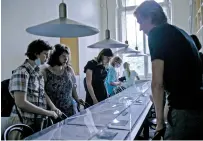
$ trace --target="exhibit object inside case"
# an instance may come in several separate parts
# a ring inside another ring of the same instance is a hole
[[[26,138],[26,140],[84,140],[125,140],[129,135],[140,121],[140,118],[143,113],[148,105],[150,101],[149,96],[151,92],[150,87],[151,81],[141,81],[134,83],[136,84],[111,97],[105,100],[82,111],[78,114],[68,118],[63,121],[45,129],[31,136]]]

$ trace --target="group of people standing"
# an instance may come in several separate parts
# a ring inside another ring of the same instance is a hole
[[[8,124],[14,124],[20,122],[31,126],[36,131],[40,131],[42,121],[44,120],[46,116],[56,119],[62,115],[63,112],[67,116],[72,116],[75,112],[73,105],[73,100],[80,104],[84,105],[84,101],[78,97],[76,89],[76,80],[74,71],[70,64],[70,49],[64,45],[58,44],[55,45],[53,51],[51,46],[46,42],[42,40],[35,40],[29,44],[27,50],[26,55],[28,58],[25,62],[12,72],[11,78],[9,82],[9,91],[13,98],[14,98],[15,104],[8,122],[12,122]],[[40,69],[39,65],[42,65],[47,62],[48,66],[43,69]],[[52,52],[49,56],[49,50],[52,50]]]
[[[148,36],[148,42],[151,56],[152,68],[152,100],[155,106],[157,120],[156,133],[162,133],[165,129],[164,139],[203,139],[202,133],[203,119],[203,111],[201,103],[203,99],[203,93],[201,89],[202,85],[202,60],[197,49],[198,45],[194,41],[186,32],[179,28],[167,23],[167,18],[161,6],[156,1],[145,1],[136,8],[134,15],[140,25],[140,29]],[[88,107],[101,101],[114,94],[113,91],[115,87],[122,84],[118,79],[115,69],[121,66],[122,61],[120,57],[113,55],[111,49],[103,49],[96,58],[87,62],[84,68],[84,72],[86,76],[84,80],[84,85],[86,92],[86,101],[79,99],[76,90],[76,81],[74,71],[69,63],[70,59],[70,51],[68,47],[60,44],[56,45],[49,57],[49,51],[53,48],[48,44],[41,40],[36,40],[29,44],[26,55],[29,58],[13,72],[10,81],[9,90],[15,101],[16,107],[13,108],[13,113],[19,112],[25,124],[31,125],[40,123],[45,115],[57,119],[63,112],[68,116],[74,115],[73,98],[78,103],[82,104]],[[124,62],[124,75],[126,80],[132,80],[133,76],[139,78],[137,74],[129,70],[129,64]],[[166,93],[169,109],[167,117],[167,125],[165,125],[164,116],[164,93]],[[12,116],[13,123],[19,123],[19,116]],[[50,65],[43,70],[38,67],[46,62]]]
[[[120,67],[122,63],[122,59],[118,56],[114,56],[112,50],[110,49],[103,49],[98,55],[97,57],[92,60],[88,61],[85,67],[84,68],[84,73],[86,73],[86,77],[84,79],[84,85],[86,92],[86,107],[92,106],[93,105],[99,102],[104,100],[109,97],[114,95],[115,93],[114,89],[115,90],[118,86],[129,87],[129,86],[134,84],[135,79],[136,77],[139,81],[139,77],[138,75],[135,71],[131,71],[129,66],[130,64],[126,62],[123,65],[124,68],[123,77],[127,84],[131,84],[129,85],[124,85],[125,83],[122,84],[122,81],[119,81],[119,80],[116,69]]]
[[[78,104],[84,105],[86,108],[103,100],[110,96],[112,93],[113,88],[121,84],[117,78],[117,74],[115,68],[120,67],[122,62],[121,58],[117,56],[113,57],[113,53],[111,49],[103,49],[96,58],[88,62],[84,68],[84,72],[87,74],[84,80],[84,85],[86,92],[86,98],[85,102],[78,97],[76,89],[77,87],[76,83],[76,79],[74,71],[70,64],[70,50],[67,46],[60,44],[56,44],[53,49],[48,43],[42,40],[35,40],[29,44],[25,55],[29,58],[25,60],[25,62],[12,72],[11,78],[9,82],[9,91],[15,102],[10,119],[9,119],[12,124],[22,122],[33,127],[34,124],[35,128],[35,131],[39,131],[40,125],[43,119],[47,116],[56,119],[64,113],[67,117],[74,115],[76,111],[74,107],[74,100]],[[44,69],[40,68],[39,66],[44,64],[48,64]]]

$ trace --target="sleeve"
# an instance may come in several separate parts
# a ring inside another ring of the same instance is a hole
[[[123,71],[123,75],[121,76],[126,77],[125,72],[126,71]]]
[[[27,92],[28,84],[29,75],[26,71],[25,69],[19,69],[17,70],[13,73],[9,83],[9,91],[12,95],[15,91],[26,92]]]
[[[111,84],[109,83],[113,82],[116,82],[117,81],[116,78],[116,72],[114,68],[110,68],[107,75],[107,83]]]
[[[135,71],[134,70],[135,76],[138,76],[138,73]]]
[[[87,69],[94,70],[95,66],[95,63],[92,61],[88,61],[85,67],[84,68],[84,73],[86,73]]]
[[[151,34],[149,36],[148,41],[151,57],[151,61],[155,60],[156,59],[164,60],[165,58],[165,51],[167,48],[167,47],[170,43],[168,41],[169,35],[166,36],[166,33],[168,32],[165,32],[166,30],[162,28],[158,28],[158,29],[153,30]]]

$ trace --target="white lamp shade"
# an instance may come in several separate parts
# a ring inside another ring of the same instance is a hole
[[[132,53],[134,54],[130,54],[127,56],[125,57],[136,57],[145,56],[149,56],[147,54],[139,53]]]
[[[127,54],[136,53],[140,53],[140,51],[132,49],[128,47],[124,48],[123,48],[113,53],[116,54]]]
[[[42,36],[51,37],[67,37],[65,38],[81,37],[93,35],[98,33],[99,31],[99,30],[93,27],[88,26],[72,20],[65,18],[60,18],[44,23],[34,26],[27,28],[26,31],[31,34]]]
[[[67,19],[66,5],[63,1],[59,6],[59,18],[54,20],[50,21],[34,26],[27,28],[26,31],[31,34],[42,36],[51,37],[58,37],[63,38],[61,37],[68,38],[81,37],[93,35],[98,33],[99,31],[99,30],[93,27],[85,25],[70,19]]]
[[[105,39],[96,43],[95,43],[91,45],[87,47],[89,48],[119,48],[128,47],[128,45],[120,42],[112,39],[110,37],[109,39]]]

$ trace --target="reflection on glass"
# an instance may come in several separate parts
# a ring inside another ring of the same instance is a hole
[[[117,109],[113,114],[119,114],[120,113]]]
[[[118,105],[113,105],[112,108],[116,107]]]
[[[145,80],[141,80],[136,82],[135,86],[130,87],[126,89],[120,93],[109,98],[112,102],[106,102],[106,101],[96,104],[95,108],[91,108],[85,109],[85,113],[83,115],[79,115],[72,117],[67,118],[65,121],[55,124],[39,133],[37,133],[38,135],[33,138],[28,139],[31,140],[87,140],[94,140],[98,139],[111,140],[125,140],[127,136],[127,138],[131,140],[135,139],[135,134],[129,134],[133,129],[137,130],[141,126],[137,123],[143,123],[143,120],[139,121],[140,117],[143,113],[149,100],[148,96],[146,97],[142,96],[144,92],[151,94],[150,84],[151,82]],[[123,104],[118,104],[120,98],[123,99]],[[127,107],[124,106],[131,100],[131,104]],[[142,102],[141,104],[136,102],[138,101]],[[117,106],[115,108],[111,108],[115,106],[113,105]],[[116,116],[115,113],[119,113]]]
[[[89,109],[86,109],[87,114],[86,115],[84,118],[84,122],[86,126],[87,126],[89,131],[91,134],[99,132],[98,131],[98,130],[95,125],[92,115]]]
[[[119,123],[119,122],[116,118],[115,120],[114,118],[113,123]]]
[[[96,135],[97,138],[100,139],[109,140],[113,140],[114,138],[118,133],[117,132],[113,132],[103,129],[99,130],[99,131]]]

